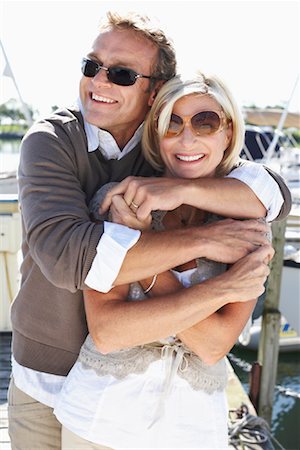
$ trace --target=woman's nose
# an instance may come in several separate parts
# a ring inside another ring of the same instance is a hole
[[[196,136],[193,131],[191,127],[191,124],[185,124],[184,128],[181,134],[180,133],[181,141],[184,145],[188,145],[194,142],[196,138]]]

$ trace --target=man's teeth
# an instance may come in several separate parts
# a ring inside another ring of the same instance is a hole
[[[93,93],[92,95],[92,99],[98,101],[100,101],[106,103],[115,103],[115,101],[101,96],[99,96]]]
[[[176,155],[177,159],[188,162],[192,161],[196,161],[204,157],[206,155],[202,154],[197,154],[199,155]]]

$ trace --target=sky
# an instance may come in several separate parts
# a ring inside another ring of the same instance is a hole
[[[300,71],[300,1],[243,0],[177,1],[167,0],[141,1],[45,1],[26,1],[0,0],[0,37],[23,100],[41,115],[49,113],[52,106],[69,106],[77,99],[81,59],[89,50],[98,30],[99,21],[108,10],[133,10],[153,16],[174,41],[180,68],[196,68],[217,74],[228,84],[241,106],[255,105],[261,107],[289,104],[289,111],[300,111],[300,83],[297,79]],[[5,60],[0,48],[0,104],[18,95],[12,79],[1,75],[5,67]]]

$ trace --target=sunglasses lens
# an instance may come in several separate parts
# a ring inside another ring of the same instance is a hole
[[[216,112],[212,111],[202,111],[192,117],[191,122],[193,128],[198,135],[209,135],[214,133],[219,130],[221,124],[221,120],[219,116]]]
[[[137,74],[133,70],[120,67],[105,68],[105,67],[99,64],[94,61],[84,58],[82,61],[81,69],[84,76],[92,78],[95,77],[98,72],[102,69],[106,70],[107,76],[110,81],[115,84],[123,86],[129,86],[135,83],[137,78]]]
[[[89,77],[93,77],[97,74],[99,67],[99,65],[95,62],[87,59],[83,59],[82,66],[82,72],[84,76]]]
[[[195,134],[202,136],[209,135],[216,133],[220,129],[221,123],[221,118],[216,112],[212,111],[203,111],[194,115],[190,120],[192,128]],[[183,131],[184,127],[184,123],[188,122],[189,120],[184,120],[179,116],[175,114],[171,114],[170,120],[169,124],[168,129],[165,135],[167,137],[171,137],[179,135]]]
[[[134,84],[136,80],[136,73],[130,69],[126,69],[117,67],[114,67],[109,69],[108,74],[108,78],[112,83],[123,86],[129,86]]]
[[[169,136],[174,136],[178,134],[180,134],[181,131],[183,126],[183,121],[181,117],[175,114],[171,114],[170,120],[168,128],[166,135]]]

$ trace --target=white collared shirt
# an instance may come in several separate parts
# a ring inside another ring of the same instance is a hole
[[[104,233],[100,239],[97,248],[97,252],[85,281],[88,286],[102,292],[108,292],[112,287],[113,282],[116,278],[127,252],[138,240],[140,236],[140,231],[131,229],[122,225],[109,222],[104,222]],[[140,125],[133,136],[121,151],[112,135],[108,131],[100,129],[84,120],[84,125],[87,138],[89,152],[99,150],[106,159],[115,159],[119,160],[131,151],[138,143],[141,139],[143,128],[143,124]],[[82,104],[79,97],[77,104],[83,115],[83,109]],[[99,284],[99,278],[103,281]]]

